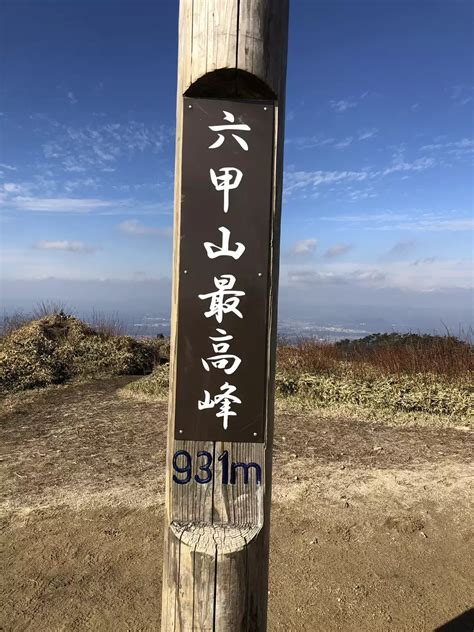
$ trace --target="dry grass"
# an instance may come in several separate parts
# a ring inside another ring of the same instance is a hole
[[[57,314],[32,321],[12,331],[7,335],[0,338],[0,392],[4,393],[54,384],[60,384],[78,377],[101,377],[126,374],[143,375],[149,373],[160,360],[160,349],[163,341],[145,340],[138,340],[125,336],[112,336],[98,332],[74,317],[61,314]]]
[[[126,334],[126,325],[117,313],[109,314],[105,314],[94,309],[91,315],[87,322],[97,333],[107,336],[122,336]]]
[[[473,396],[474,358],[472,345],[453,336],[435,336],[411,334],[375,334],[354,342],[347,340],[334,344],[311,340],[302,340],[294,344],[283,343],[278,346],[276,392],[280,400],[291,406],[333,409],[343,406],[358,415],[370,416],[397,415],[398,422],[443,425],[463,425],[473,423]]]
[[[276,381],[276,392],[280,398],[294,401],[299,400],[303,403],[313,406],[331,407],[337,405],[342,405],[383,410],[387,413],[396,412],[434,415],[455,418],[462,424],[472,421],[473,410],[472,375],[460,377],[456,379],[446,379],[433,373],[395,374],[383,374],[375,371],[371,376],[367,374],[363,376],[348,363],[341,363],[337,370],[330,374],[307,374],[291,375],[277,372]]]
[[[372,424],[383,424],[384,426],[401,427],[448,428],[454,428],[458,430],[468,431],[474,428],[474,419],[468,415],[455,416],[435,413],[431,412],[390,410],[357,404],[337,403],[330,404],[318,402],[317,400],[300,397],[285,397],[277,396],[276,403],[276,410],[281,413],[311,415],[319,420],[332,421],[339,423],[341,419],[347,421],[362,422]]]
[[[38,320],[49,316],[53,316],[58,314],[62,314],[66,315],[68,308],[65,302],[57,300],[47,299],[48,300],[41,301],[34,307],[31,315],[30,320]]]
[[[364,377],[376,370],[381,374],[417,374],[430,373],[451,379],[467,375],[474,370],[474,355],[472,345],[453,336],[435,336],[411,334],[374,334],[363,339],[354,341],[344,341],[334,344],[326,343],[310,339],[302,340],[294,344],[281,343],[278,348],[278,366],[280,371],[293,373],[328,374],[336,370],[340,362],[349,362],[353,372]]]
[[[9,334],[18,329],[27,323],[31,321],[31,317],[22,310],[16,310],[15,312],[9,313],[4,313],[1,319],[0,326],[0,336],[5,336]]]
[[[156,367],[152,373],[140,379],[130,383],[123,388],[118,392],[121,397],[136,399],[140,401],[167,401],[169,390],[169,365],[161,365]]]
[[[6,336],[29,323],[46,317],[58,315],[66,315],[67,306],[64,302],[48,299],[39,302],[35,305],[31,312],[26,312],[20,309],[14,311],[10,313],[4,312],[3,316],[0,323],[0,336]]]
[[[281,341],[277,348],[277,362],[278,370],[289,373],[321,373],[328,374],[335,370],[339,361],[342,359],[340,351],[332,344],[322,342],[309,339],[304,339],[292,344]]]
[[[409,425],[464,426],[473,422],[473,395],[472,346],[451,337],[442,338],[398,336],[380,336],[363,341],[333,345],[304,339],[296,344],[279,343],[276,382],[276,396],[281,405],[302,409],[316,409],[339,414],[341,410],[354,418],[369,420],[392,419],[396,424]],[[168,366],[161,366],[150,375],[130,384],[122,390],[122,395],[143,400],[162,401],[168,397]]]
[[[363,339],[330,344],[308,339],[292,344],[280,340],[277,356],[276,393],[279,400],[291,406],[317,408],[329,410],[344,407],[367,417],[370,410],[375,415],[403,415],[429,423],[430,417],[435,424],[459,425],[472,423],[474,390],[472,386],[474,373],[472,345],[452,336],[434,336],[406,334],[374,334]],[[126,374],[147,375],[122,389],[122,396],[145,400],[165,400],[168,395],[169,340],[160,338],[139,340],[122,335],[124,328],[118,316],[106,317],[97,312],[93,313],[90,325],[61,312],[32,321],[19,312],[5,326],[6,334],[0,337],[0,391],[5,393],[63,383],[70,380]],[[44,302],[38,309],[43,313],[60,306]]]

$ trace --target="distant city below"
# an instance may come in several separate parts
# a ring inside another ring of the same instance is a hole
[[[402,333],[420,331],[431,333],[447,333],[441,322],[439,328],[417,330],[405,323],[388,323],[381,319],[375,319],[370,322],[358,322],[350,323],[342,321],[338,323],[299,320],[281,319],[278,326],[278,335],[291,341],[303,338],[312,338],[324,341],[333,342],[343,339],[359,339],[372,333],[385,332],[398,332]],[[127,334],[133,336],[139,336],[154,337],[160,335],[167,337],[170,335],[170,319],[163,316],[144,315],[139,317],[130,316],[120,319],[123,323]],[[456,330],[450,333],[462,336],[462,332]]]
[[[331,288],[290,288],[283,285],[280,289],[278,316],[278,332],[280,336],[294,339],[310,337],[330,341],[346,338],[357,339],[372,333],[399,332],[450,334],[463,338],[473,329],[472,294],[469,290],[448,290],[433,292],[413,292],[378,289],[370,292],[347,285]],[[26,315],[35,313],[38,306],[45,302],[64,307],[65,312],[75,315],[88,323],[94,320],[93,314],[108,321],[119,321],[127,334],[134,336],[170,335],[171,283],[169,279],[158,281],[124,281],[116,280],[94,281],[70,281],[52,278],[36,281],[3,279],[0,291],[0,314],[10,315],[20,312]]]

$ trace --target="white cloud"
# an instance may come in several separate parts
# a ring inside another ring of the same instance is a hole
[[[330,107],[340,114],[350,109],[357,107],[360,103],[363,100],[369,96],[369,92],[367,91],[362,93],[359,97],[352,97],[345,99],[335,100],[331,100],[329,103]]]
[[[335,258],[343,255],[352,250],[354,246],[350,244],[346,244],[340,243],[342,244],[336,244],[332,246],[327,249],[324,255],[327,258]]]
[[[62,195],[54,196],[59,185],[56,181],[40,176],[36,176],[33,181],[0,184],[0,207],[10,210],[29,212],[62,213],[93,213],[97,215],[120,215],[133,213],[143,215],[172,215],[172,202],[138,202],[132,198],[106,199],[101,199],[97,197],[72,197],[67,194],[83,188],[97,189],[100,183],[97,178],[76,178],[64,181],[62,187],[66,194]]]
[[[392,258],[402,258],[411,253],[416,249],[416,242],[413,240],[400,240],[392,246],[386,254],[387,257]]]
[[[381,262],[376,266],[369,264],[346,262],[335,262],[318,264],[317,270],[314,266],[283,267],[281,275],[283,286],[297,286],[303,289],[315,286],[344,286],[356,288],[388,289],[411,290],[429,292],[445,288],[472,288],[473,282],[471,271],[471,262],[467,260],[440,260],[433,257],[412,262],[408,261]]]
[[[323,138],[319,136],[315,135],[314,136],[300,137],[288,138],[290,137],[285,138],[285,146],[291,144],[295,145],[299,149],[310,149],[327,145],[333,144],[336,140],[332,138]]]
[[[368,171],[328,171],[318,170],[316,171],[291,171],[285,173],[285,192],[288,193],[309,188],[313,189],[321,185],[346,181],[363,181],[372,176]]]
[[[474,153],[474,139],[463,138],[457,141],[441,142],[435,142],[431,144],[425,145],[420,149],[424,151],[436,153],[442,156],[445,156],[449,158],[460,159],[466,156]]]
[[[8,164],[2,163],[0,163],[0,168],[5,169],[11,171],[16,171],[17,169],[16,167]]]
[[[449,88],[450,98],[457,104],[462,106],[466,105],[474,100],[474,86],[462,84],[463,85],[456,85]]]
[[[372,128],[372,129],[360,131],[358,134],[358,140],[360,141],[367,140],[374,137],[378,134],[379,130],[376,128]]]
[[[10,207],[23,211],[62,213],[90,213],[97,210],[109,208],[115,204],[111,201],[107,201],[93,198],[46,198],[26,196],[15,196],[3,204]]]
[[[95,248],[88,246],[80,241],[59,240],[59,241],[41,240],[36,242],[33,246],[34,249],[41,250],[51,250],[71,252],[82,253],[90,253],[94,252]]]
[[[290,270],[287,276],[288,282],[292,285],[333,285],[362,284],[366,286],[378,285],[386,279],[385,275],[382,271],[375,269],[358,269],[335,271],[326,270],[322,271],[309,268],[304,269],[298,269]]]
[[[377,135],[379,130],[376,127],[371,129],[358,131],[355,136],[349,136],[341,139],[337,139],[332,137],[326,137],[319,135],[304,137],[298,137],[287,139],[285,144],[293,144],[300,149],[310,149],[318,147],[333,147],[337,149],[344,148],[352,144],[354,140],[363,141],[372,138]]]
[[[389,270],[390,278],[390,286],[395,287],[420,290],[429,292],[442,288],[455,287],[468,289],[473,287],[473,282],[471,270],[471,262],[467,260],[443,260],[432,257],[417,261],[416,265],[407,261],[399,262],[395,264],[387,264],[386,270]]]
[[[354,202],[359,201],[365,199],[373,198],[377,197],[377,193],[375,191],[373,187],[369,186],[362,189],[352,189],[350,186],[347,191],[347,196],[350,201]]]
[[[422,218],[417,220],[406,222],[402,222],[395,227],[400,230],[413,230],[435,232],[455,232],[470,231],[474,229],[474,219],[470,218],[448,219],[442,218],[424,219]]]
[[[73,105],[78,103],[78,100],[72,91],[67,92],[67,96],[69,103]]]
[[[354,137],[350,136],[334,144],[334,147],[337,149],[342,149],[347,147],[352,144],[353,138]]]
[[[434,167],[438,164],[435,158],[423,156],[410,162],[405,161],[402,154],[398,153],[394,157],[391,165],[381,170],[371,168],[367,168],[357,171],[348,170],[342,171],[289,171],[285,172],[284,187],[285,194],[291,194],[297,192],[305,193],[312,192],[322,185],[337,183],[356,182],[379,179],[395,173],[420,172]],[[342,147],[348,139],[340,146]]]
[[[170,136],[170,131],[163,126],[148,126],[143,123],[133,120],[125,123],[105,123],[97,122],[81,127],[68,126],[41,116],[39,120],[52,128],[53,133],[48,134],[49,140],[43,144],[43,155],[48,161],[56,163],[66,172],[81,173],[90,170],[112,171],[115,167],[115,163],[125,157],[130,157],[147,151],[154,152],[160,151]],[[40,129],[40,134],[45,131]]]
[[[428,157],[421,157],[411,162],[406,162],[403,158],[399,157],[393,160],[393,164],[382,171],[381,175],[385,176],[393,173],[400,172],[422,171],[435,166],[436,162],[435,159]]]
[[[321,216],[319,219],[323,221],[328,221],[348,223],[382,223],[405,219],[409,219],[413,215],[406,213],[393,213],[389,211],[377,213],[362,213],[347,215],[349,214],[339,215]]]
[[[346,224],[361,224],[364,229],[369,230],[377,230],[386,231],[397,230],[438,232],[445,231],[451,232],[464,231],[471,231],[474,227],[474,221],[471,217],[457,216],[455,211],[435,212],[428,212],[415,209],[409,212],[392,212],[388,211],[379,213],[370,213],[323,216],[318,219],[322,221],[338,222]]]
[[[308,238],[294,242],[289,248],[289,252],[294,255],[306,255],[310,254],[315,251],[318,245],[318,240],[315,238]]]
[[[467,139],[463,139],[462,141],[458,141],[454,143],[452,142],[448,143],[444,143],[438,142],[425,145],[421,147],[421,150],[426,151],[435,151],[449,147],[455,146],[459,147],[460,145],[463,146],[467,144],[467,146],[471,145],[471,141]]]
[[[8,182],[3,184],[3,191],[6,193],[23,193],[25,192],[25,188],[20,184]]]
[[[87,177],[89,178],[80,178],[70,179],[63,182],[63,187],[68,193],[74,191],[78,189],[82,189],[86,187],[90,189],[97,189],[99,186],[99,180],[96,178]]]
[[[313,136],[305,137],[288,138],[285,140],[285,144],[294,144],[300,149],[309,149],[318,147],[329,146],[334,145],[337,141],[333,138],[327,138],[316,135]]]
[[[172,237],[172,227],[166,227],[162,228],[149,226],[145,225],[137,220],[131,219],[123,222],[118,225],[118,229],[125,234],[135,236],[147,236]]]
[[[414,261],[409,265],[414,266],[418,266],[423,265],[432,264],[438,261],[438,257],[426,257],[428,258],[419,259]]]
[[[331,108],[335,110],[340,113],[343,112],[347,111],[349,109],[354,108],[357,106],[357,102],[344,99],[342,99],[337,101],[335,100],[331,100],[330,103]]]

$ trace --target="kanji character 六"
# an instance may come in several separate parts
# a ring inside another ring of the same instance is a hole
[[[213,131],[218,132],[218,138],[213,144],[209,146],[209,149],[217,149],[223,144],[225,139],[224,135],[219,132],[227,130],[242,131],[251,131],[251,128],[246,124],[234,124],[235,116],[231,113],[224,110],[224,120],[229,122],[231,124],[223,125],[208,126]],[[248,152],[248,144],[240,135],[232,134],[233,137],[244,150]]]

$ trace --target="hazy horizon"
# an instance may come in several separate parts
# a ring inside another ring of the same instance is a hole
[[[456,297],[456,306],[445,307],[452,302],[453,290],[427,293],[413,306],[413,293],[400,291],[394,296],[393,292],[357,290],[348,287],[341,296],[341,286],[326,287],[325,299],[311,294],[304,290],[281,286],[279,301],[278,330],[281,335],[288,335],[292,337],[305,336],[333,339],[362,337],[370,333],[390,331],[463,335],[473,326],[471,322],[470,291]],[[40,281],[4,281],[4,314],[12,314],[19,310],[30,314],[41,302],[50,302],[65,306],[66,311],[87,320],[95,313],[111,318],[118,317],[125,325],[128,333],[138,335],[170,334],[171,278],[151,280],[120,281],[111,279],[99,281],[65,281],[58,279],[47,279]],[[353,291],[358,291],[358,301],[353,300]],[[295,315],[295,303],[299,307]]]

